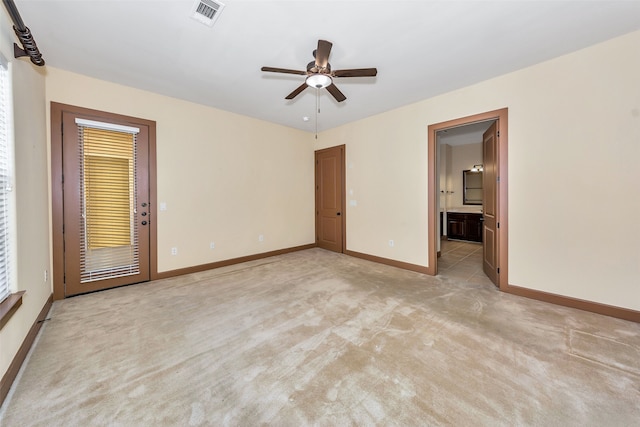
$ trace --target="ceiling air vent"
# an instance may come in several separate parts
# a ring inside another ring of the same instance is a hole
[[[192,10],[192,18],[193,18],[202,23],[209,26],[212,26],[219,16],[223,9],[225,5],[219,1],[207,0],[196,0],[196,1]]]

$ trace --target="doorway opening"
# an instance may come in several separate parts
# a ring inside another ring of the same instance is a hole
[[[439,225],[440,237],[437,242],[438,255],[437,260],[439,274],[467,282],[488,284],[492,282],[483,269],[483,213],[484,191],[483,181],[484,175],[483,136],[496,119],[484,121],[436,131],[437,155],[436,163],[438,170],[436,187],[439,192],[437,199],[439,215],[437,219]]]
[[[507,108],[435,124],[428,127],[429,159],[428,195],[429,199],[429,273],[435,275],[439,272],[453,274],[457,278],[465,277],[471,281],[484,281],[488,278],[503,291],[507,286],[507,169]]]

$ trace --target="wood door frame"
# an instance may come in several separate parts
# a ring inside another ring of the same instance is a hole
[[[346,144],[340,145],[317,150],[314,151],[314,189],[315,201],[314,205],[315,227],[315,241],[317,245],[319,229],[318,220],[318,195],[316,189],[318,184],[317,181],[317,167],[316,162],[317,154],[324,151],[333,150],[337,148],[340,149],[340,153],[341,157],[340,162],[340,172],[342,176],[341,197],[340,196],[341,208],[341,222],[342,234],[341,238],[342,244],[342,248],[341,253],[346,253],[347,250],[346,245]]]
[[[63,227],[64,223],[63,206],[63,139],[61,129],[63,117],[63,112],[96,116],[103,119],[129,123],[133,125],[139,124],[149,127],[149,211],[150,215],[149,230],[150,235],[149,250],[150,281],[158,278],[157,257],[157,193],[156,186],[157,178],[156,155],[156,122],[149,120],[75,106],[55,102],[51,102],[50,120],[51,144],[51,192],[52,214],[52,264],[53,296],[54,300],[65,299],[65,289],[64,240]]]
[[[497,213],[496,217],[499,224],[497,243],[497,256],[500,273],[498,277],[498,288],[503,291],[508,291],[508,190],[508,108],[504,108],[434,124],[428,126],[428,254],[428,274],[437,275],[437,240],[439,236],[437,221],[439,214],[436,210],[438,206],[436,197],[439,193],[436,188],[438,170],[437,163],[437,146],[436,133],[440,131],[470,124],[492,120],[499,120],[497,149],[498,155],[497,173],[500,181],[497,193]]]

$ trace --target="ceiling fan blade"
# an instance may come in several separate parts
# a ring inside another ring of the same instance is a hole
[[[332,84],[326,87],[326,88],[331,95],[339,102],[346,100],[346,96],[332,83]]]
[[[290,100],[297,96],[298,95],[308,87],[308,86],[305,82],[288,95],[285,98],[285,99]]]
[[[315,53],[315,62],[318,68],[323,69],[327,67],[329,55],[332,47],[332,43],[328,41],[324,40],[318,40],[318,47]]]
[[[302,75],[306,75],[307,73],[308,72],[304,71],[288,69],[269,67],[263,67],[262,66],[261,71],[269,72],[282,73],[291,74]]]
[[[361,69],[351,69],[337,70],[332,73],[333,76],[338,77],[372,77],[377,75],[377,68],[363,68]]]

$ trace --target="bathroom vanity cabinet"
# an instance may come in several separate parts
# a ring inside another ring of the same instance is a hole
[[[480,213],[471,213],[449,212],[447,214],[447,236],[449,239],[464,240],[478,242],[482,242],[482,227],[483,215]]]

